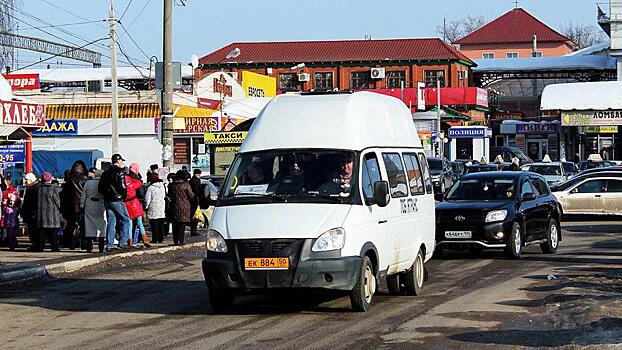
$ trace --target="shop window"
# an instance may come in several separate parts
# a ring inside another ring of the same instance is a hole
[[[371,87],[372,80],[371,79],[371,71],[360,71],[356,72],[351,72],[350,77],[350,89],[366,89]]]
[[[495,54],[493,53],[483,53],[482,58],[485,59],[493,59],[495,58]]]
[[[194,170],[194,168],[198,168],[207,170],[211,169],[210,168],[209,146],[205,144],[204,137],[193,137],[192,140],[192,153],[191,166]]]
[[[418,195],[425,194],[425,190],[423,180],[423,175],[421,171],[417,157],[415,154],[404,154],[404,161],[408,178],[411,195]]]
[[[404,87],[407,87],[406,76],[406,71],[400,70],[402,71],[387,71],[386,74],[386,78],[387,88],[401,88],[402,81],[404,83]]]
[[[424,75],[426,87],[437,87],[437,82],[440,81],[440,85],[441,87],[445,87],[446,86],[445,75],[445,71],[443,70],[425,70]]]
[[[297,74],[295,73],[282,73],[280,74],[279,75],[279,88],[280,90],[287,91],[298,90],[298,85]]]
[[[314,73],[314,86],[316,90],[329,90],[333,89],[333,73],[331,72],[318,72]]]
[[[383,153],[383,159],[387,173],[388,179],[391,195],[394,198],[404,197],[408,196],[408,190],[406,177],[404,171],[404,169],[400,155],[397,153]]]
[[[519,56],[518,52],[507,52],[506,55],[507,58],[518,58]]]

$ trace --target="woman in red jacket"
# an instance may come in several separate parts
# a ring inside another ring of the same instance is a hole
[[[140,179],[139,170],[139,165],[136,163],[131,163],[129,169],[129,173],[126,177],[127,193],[125,204],[132,222],[130,234],[130,240],[129,244],[131,248],[139,242],[138,232],[141,236],[145,247],[150,247],[149,240],[146,234],[142,220],[144,213],[141,201],[142,199],[140,195],[143,191],[142,190],[143,181]]]

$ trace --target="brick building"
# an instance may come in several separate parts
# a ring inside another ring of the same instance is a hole
[[[547,57],[562,56],[571,52],[577,48],[576,44],[539,20],[521,8],[516,8],[493,20],[477,30],[454,42],[454,46],[458,48],[461,53],[472,59],[509,58],[519,58],[532,57],[533,52],[534,34],[536,41],[535,57]]]
[[[471,69],[476,63],[440,39],[396,39],[394,40],[349,40],[327,41],[271,42],[232,43],[201,58],[194,75],[197,80],[206,75],[217,71],[238,72],[245,70],[267,75],[277,78],[277,89],[283,91],[318,91],[399,88],[402,82],[406,88],[416,87],[416,82],[424,82],[429,86],[436,86],[438,79],[443,87],[464,87],[471,86]],[[381,68],[375,73],[379,76],[372,76],[373,68]],[[238,55],[228,55],[235,51]]]

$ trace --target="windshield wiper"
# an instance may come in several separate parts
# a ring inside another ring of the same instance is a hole
[[[258,197],[265,198],[276,199],[282,202],[286,202],[287,199],[286,196],[280,194],[270,193],[239,193],[237,194],[232,194],[225,197],[225,198],[230,199],[239,198],[244,196],[253,197]]]
[[[310,196],[312,197],[326,199],[336,203],[340,203],[342,197],[338,195],[322,194],[315,192],[302,192],[304,193],[300,193],[300,195]]]

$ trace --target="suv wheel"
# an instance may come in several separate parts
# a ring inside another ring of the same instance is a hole
[[[559,242],[559,234],[560,230],[559,225],[555,219],[550,219],[548,228],[547,233],[547,241],[540,244],[542,252],[548,254],[552,254],[556,252],[558,248]]]
[[[505,250],[505,254],[507,258],[512,259],[516,259],[520,258],[520,256],[522,245],[522,239],[521,235],[522,231],[520,225],[515,222],[512,227],[512,231],[507,243]]]

